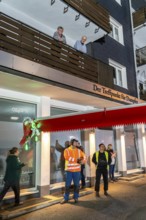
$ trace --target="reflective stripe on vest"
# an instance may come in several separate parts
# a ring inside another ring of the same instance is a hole
[[[80,169],[81,166],[77,163],[75,164],[70,164],[69,161],[65,160],[65,169],[66,171],[69,170],[67,171],[75,169]],[[71,156],[69,151],[67,148],[66,150],[68,154],[68,156]],[[78,158],[80,158],[80,151],[78,148]]]
[[[98,164],[99,158],[99,151],[97,151],[96,154],[96,161]],[[108,152],[105,151],[104,153],[105,153],[107,163],[108,163],[108,161],[109,157]],[[109,167],[107,164],[107,168]]]

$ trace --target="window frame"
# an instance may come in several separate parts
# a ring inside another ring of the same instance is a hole
[[[113,67],[115,70],[115,76],[113,80],[114,80],[114,84],[118,86],[123,88],[128,89],[127,78],[127,74],[126,67],[121,65],[121,64],[118,63],[110,59],[109,60],[109,65]],[[120,77],[119,71],[121,72],[121,76]]]
[[[112,31],[110,32],[109,36],[121,44],[124,45],[124,37],[123,28],[122,24],[121,24],[113,18],[111,16],[110,19],[110,23]],[[116,29],[118,31],[118,35],[116,33]],[[118,36],[118,39],[117,38],[116,36]]]

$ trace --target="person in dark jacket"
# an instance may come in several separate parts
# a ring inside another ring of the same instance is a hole
[[[101,175],[103,176],[104,186],[104,194],[105,196],[109,196],[108,191],[107,193],[108,189],[108,166],[109,166],[111,162],[111,158],[109,153],[106,151],[104,150],[106,149],[104,144],[102,143],[100,144],[99,145],[99,151],[95,152],[92,158],[92,162],[96,165],[96,181],[95,186],[96,196],[99,197],[100,197],[99,193],[100,189],[100,183]]]
[[[25,164],[20,162],[19,157],[18,159],[19,151],[17,147],[13,147],[9,152],[9,154],[6,160],[6,170],[4,178],[4,183],[5,181],[4,187],[0,194],[0,204],[1,204],[4,197],[8,191],[10,187],[11,187],[14,192],[15,196],[15,206],[17,206],[21,204],[20,201],[20,184],[21,170],[24,165],[25,167]]]
[[[81,187],[83,190],[86,186],[85,177],[85,173],[84,175],[85,171],[85,164],[81,164]],[[79,141],[77,144],[77,148],[81,150],[81,151],[85,153],[84,150],[84,149],[81,145]]]

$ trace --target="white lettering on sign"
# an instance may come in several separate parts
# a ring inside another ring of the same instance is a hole
[[[12,112],[20,114],[21,113],[28,113],[28,110],[26,109],[14,107],[12,107],[11,111],[12,109]]]

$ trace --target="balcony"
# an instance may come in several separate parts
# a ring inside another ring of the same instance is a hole
[[[82,35],[87,35],[87,43],[92,42],[99,39],[103,37],[111,31],[109,19],[109,12],[103,7],[98,3],[97,5],[94,0],[76,0],[70,1],[64,0],[66,1],[60,0],[42,0],[44,1],[36,0],[31,0],[26,2],[18,0],[2,0],[0,3],[1,12],[13,18],[31,26],[40,31],[52,37],[58,26],[64,26],[64,35],[66,35],[68,45],[73,46],[76,40],[80,40]]]
[[[141,8],[135,12],[133,14],[133,20],[134,28],[136,28],[140,26],[145,24],[146,20],[146,7],[142,7],[144,8]]]
[[[146,47],[142,47],[144,48],[137,49],[136,52],[137,66],[141,66],[146,64]]]
[[[55,40],[51,37],[33,28],[8,16],[1,13],[0,16],[1,27],[0,38],[0,49],[8,53],[16,55],[27,59],[32,61],[67,73],[80,78],[85,79],[89,81],[98,83],[108,87],[113,88],[114,87],[113,82],[113,68],[110,66],[85,54],[82,53],[67,45],[59,42]]]

